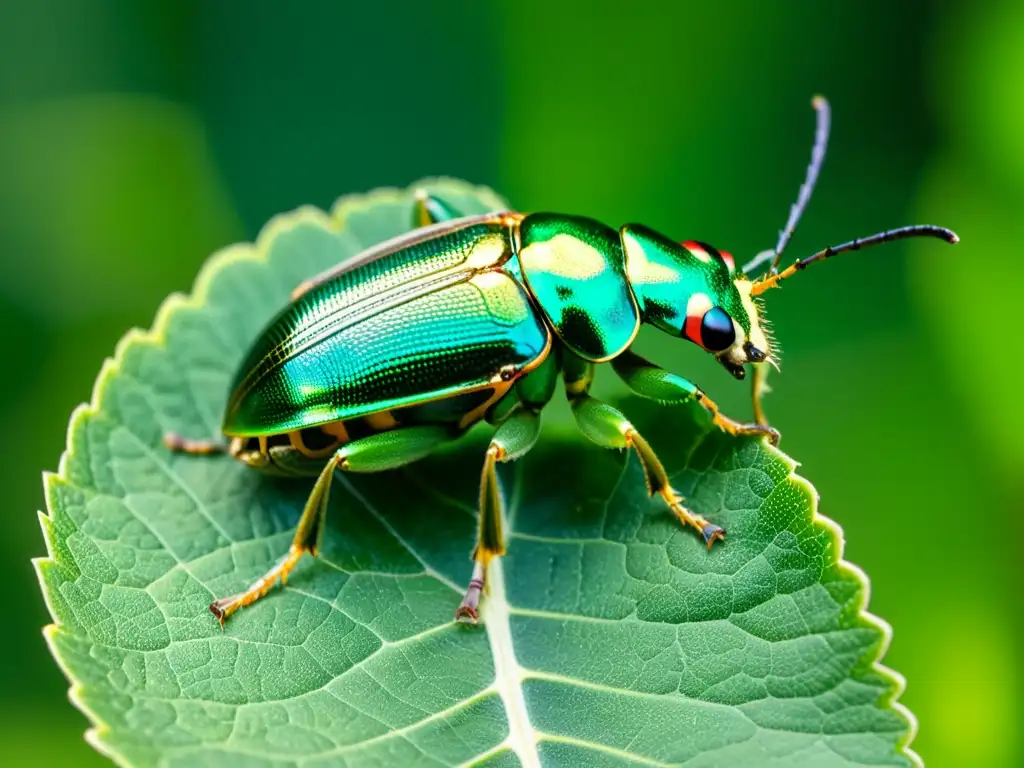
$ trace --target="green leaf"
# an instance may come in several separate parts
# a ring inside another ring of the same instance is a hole
[[[729,529],[729,538],[710,552],[647,492],[636,460],[603,451],[568,430],[548,429],[537,449],[502,473],[509,504],[508,556],[493,564],[480,626],[455,625],[451,618],[470,574],[477,488],[486,435],[479,430],[442,454],[403,471],[337,480],[321,558],[305,558],[286,586],[232,617],[223,631],[206,608],[213,598],[243,589],[285,551],[311,481],[270,480],[225,457],[172,456],[160,442],[167,429],[198,437],[216,435],[229,380],[248,343],[300,280],[406,228],[410,215],[411,193],[388,190],[341,200],[331,217],[308,208],[273,220],[253,246],[235,246],[216,256],[198,279],[194,297],[168,299],[150,333],[131,332],[102,370],[91,405],[74,413],[60,471],[44,478],[49,514],[41,517],[49,555],[36,564],[54,623],[46,632],[54,654],[72,683],[71,698],[92,720],[91,742],[124,765],[626,765],[749,766],[914,765],[912,717],[895,702],[903,681],[878,664],[889,639],[889,628],[865,612],[867,579],[842,558],[838,527],[816,514],[816,495],[786,456],[753,439],[736,440],[713,429],[702,411],[624,403],[694,508]],[[448,180],[427,184],[467,214],[505,206],[493,193]]]

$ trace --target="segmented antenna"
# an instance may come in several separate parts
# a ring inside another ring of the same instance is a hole
[[[767,275],[753,284],[751,292],[754,297],[777,285],[780,281],[788,278],[815,262],[849,251],[855,251],[893,241],[916,237],[934,237],[942,239],[951,244],[959,243],[959,238],[952,230],[934,225],[912,225],[878,233],[864,238],[860,238],[835,246],[830,246],[806,258],[799,260],[781,272]]]
[[[768,260],[772,262],[769,271],[770,275],[777,274],[781,258],[811,198],[825,158],[830,130],[831,114],[829,103],[823,96],[817,95],[812,100],[812,105],[816,112],[816,128],[810,163],[808,165],[804,181],[799,190],[796,202],[791,206],[787,222],[780,234],[775,249],[760,252],[742,268],[745,274],[750,274]]]

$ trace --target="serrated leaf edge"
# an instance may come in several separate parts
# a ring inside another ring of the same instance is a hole
[[[917,734],[918,724],[916,716],[898,700],[906,688],[906,680],[901,673],[884,665],[881,661],[887,652],[892,639],[892,627],[888,622],[867,610],[870,599],[871,583],[865,572],[857,565],[843,558],[845,543],[842,528],[837,522],[819,512],[820,496],[810,481],[794,471],[799,463],[775,447],[766,442],[764,446],[791,467],[788,480],[811,497],[811,525],[827,531],[831,536],[836,555],[835,564],[839,572],[857,582],[861,588],[857,616],[866,624],[879,631],[882,639],[878,651],[870,663],[871,670],[891,683],[891,693],[880,701],[882,705],[890,708],[905,718],[909,726],[906,734],[897,745],[897,754],[901,753],[915,766],[923,768],[924,764],[920,757],[910,746]]]

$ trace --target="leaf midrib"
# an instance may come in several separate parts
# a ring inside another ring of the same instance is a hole
[[[488,592],[482,611],[482,618],[488,635],[495,671],[495,687],[505,707],[509,728],[509,733],[506,742],[519,758],[524,768],[541,768],[536,732],[530,720],[523,691],[524,672],[515,654],[510,623],[510,608],[508,602],[501,559],[496,559],[490,563],[487,576]]]

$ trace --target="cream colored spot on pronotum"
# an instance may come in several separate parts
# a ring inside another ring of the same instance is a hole
[[[625,253],[626,269],[628,278],[631,284],[636,285],[677,283],[680,279],[680,274],[678,270],[666,265],[649,260],[645,250],[627,227],[620,233]]]
[[[521,250],[520,259],[527,272],[545,273],[573,280],[583,280],[600,276],[607,268],[607,260],[598,249],[570,235],[562,233],[556,235],[548,240],[531,243]]]
[[[752,297],[751,292],[753,285],[749,280],[738,279],[735,284],[743,306],[748,316],[750,323],[750,329],[749,340],[753,346],[767,354],[771,354],[770,345],[760,323],[758,308]],[[737,339],[742,338],[742,331],[738,328]]]

